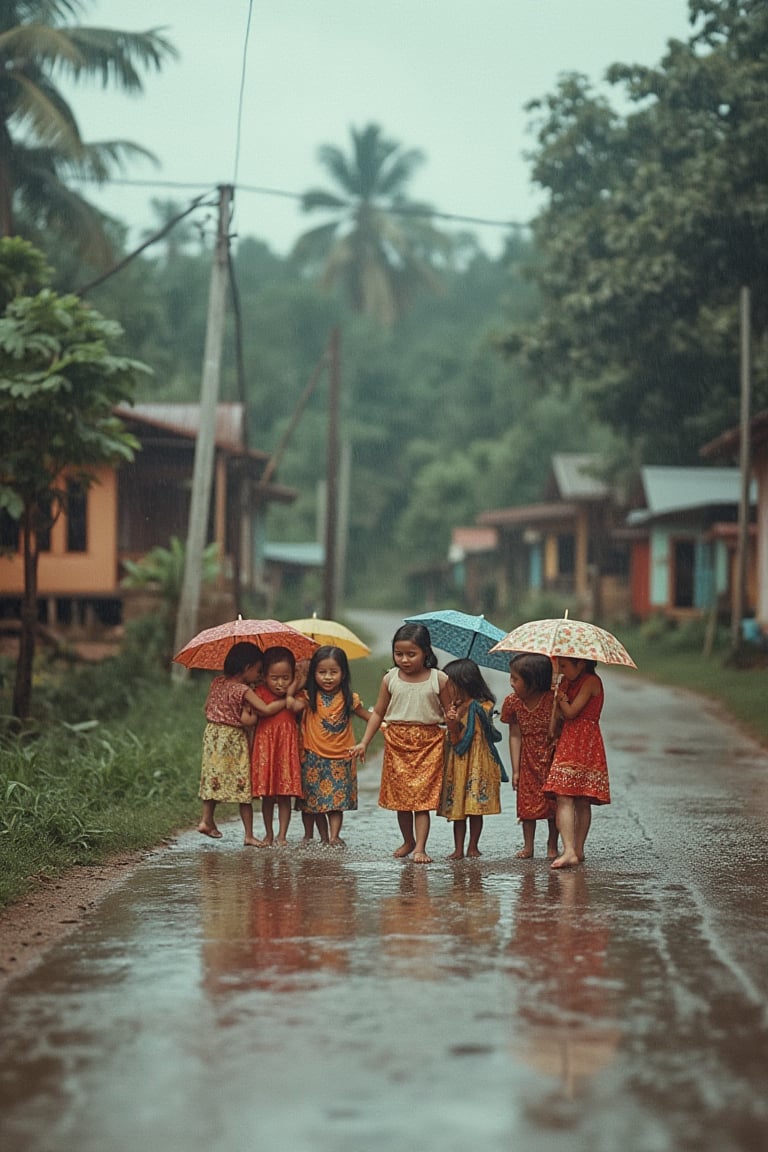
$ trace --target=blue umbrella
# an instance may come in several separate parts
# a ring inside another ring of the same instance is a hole
[[[469,658],[484,667],[501,671],[508,671],[511,652],[490,653],[490,649],[507,635],[504,631],[490,623],[483,615],[474,616],[459,611],[447,609],[439,610],[405,618],[405,622],[424,624],[429,631],[433,646],[458,657]]]

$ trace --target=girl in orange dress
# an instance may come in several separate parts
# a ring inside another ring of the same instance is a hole
[[[556,698],[564,722],[545,787],[547,793],[556,797],[557,825],[563,841],[563,851],[551,864],[556,869],[577,865],[584,860],[584,848],[591,821],[591,805],[611,803],[606,755],[599,722],[604,699],[602,682],[595,672],[595,662],[591,660],[560,658],[560,667],[566,682],[565,690],[557,689]]]
[[[251,784],[253,798],[261,798],[265,834],[264,845],[285,846],[290,822],[292,798],[303,796],[299,753],[298,726],[295,713],[301,710],[302,705],[295,699],[296,683],[296,667],[294,655],[289,649],[281,646],[273,646],[264,652],[264,683],[255,690],[260,702],[270,704],[281,700],[284,705],[282,710],[258,724],[254,736],[251,760]],[[273,823],[275,805],[278,810],[278,834],[275,842]]]
[[[327,814],[328,824],[328,843],[334,847],[343,847],[344,843],[340,836],[344,810],[357,810],[357,778],[356,763],[350,752],[354,741],[351,719],[353,714],[368,721],[371,715],[351,688],[349,664],[345,651],[335,646],[321,646],[313,655],[307,676],[306,701],[301,720],[301,761],[303,800],[299,803],[303,816],[313,818]],[[305,819],[305,840],[312,837],[306,834],[311,828]]]
[[[547,856],[553,860],[557,855],[558,837],[555,800],[543,793],[554,749],[554,739],[550,733],[553,698],[551,693],[552,667],[549,657],[531,653],[519,653],[510,658],[510,682],[515,692],[504,699],[501,712],[501,721],[509,725],[509,740],[513,787],[516,791],[517,819],[522,823],[524,842],[523,848],[515,854],[518,859],[533,858],[536,824],[537,820],[548,820]]]
[[[396,811],[403,841],[393,854],[399,858],[411,857],[415,863],[431,863],[426,847],[430,826],[430,811],[437,808],[442,788],[445,732],[443,727],[445,711],[451,704],[448,676],[437,670],[437,659],[432,649],[429,631],[423,624],[409,623],[400,627],[394,635],[392,649],[395,666],[383,678],[378,697],[362,739],[350,752],[363,760],[369,743],[385,720],[385,746],[378,806]]]

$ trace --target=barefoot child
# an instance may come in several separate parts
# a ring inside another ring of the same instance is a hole
[[[260,722],[254,735],[251,763],[251,777],[252,795],[261,799],[265,834],[264,845],[286,846],[292,798],[303,797],[299,754],[298,729],[296,714],[303,706],[294,698],[297,687],[295,657],[288,648],[276,646],[267,649],[264,654],[264,683],[255,690],[261,703],[272,704],[282,702],[282,709]],[[275,841],[273,823],[275,805],[278,810],[278,835]]]
[[[565,689],[556,692],[558,708],[565,720],[545,786],[545,792],[556,797],[558,828],[563,841],[563,851],[551,864],[554,869],[574,866],[584,860],[584,848],[591,821],[591,805],[611,803],[606,755],[599,723],[604,697],[602,682],[595,672],[595,662],[591,660],[560,658],[560,667],[566,683]]]
[[[351,720],[353,714],[368,721],[371,715],[351,688],[349,665],[345,652],[336,646],[321,646],[313,655],[307,676],[306,701],[301,720],[301,764],[304,799],[299,802],[305,829],[305,841],[311,839],[312,827],[307,825],[307,819],[317,821],[321,840],[333,847],[344,847],[341,832],[344,810],[357,810],[357,773],[355,760],[350,753],[354,738]]]
[[[484,816],[501,813],[500,782],[508,779],[495,747],[496,740],[501,738],[494,727],[492,719],[495,697],[487,685],[477,664],[472,659],[459,659],[446,664],[443,670],[448,677],[453,699],[446,711],[447,739],[443,785],[437,814],[453,822],[454,850],[447,859],[458,860],[464,858],[464,844],[469,820],[468,857],[480,857],[479,843]]]
[[[426,847],[430,826],[430,811],[436,809],[441,793],[444,758],[444,711],[451,703],[447,676],[438,670],[429,632],[423,624],[411,623],[402,625],[395,633],[392,645],[394,667],[384,676],[376,703],[362,739],[351,750],[351,755],[364,759],[368,744],[385,720],[384,738],[385,746],[378,806],[396,811],[403,842],[393,854],[400,859],[411,855],[415,863],[431,863]]]
[[[544,795],[544,788],[555,745],[550,733],[553,699],[551,691],[552,665],[549,656],[519,652],[510,659],[510,682],[515,692],[504,699],[500,721],[509,725],[509,743],[512,768],[512,785],[516,792],[517,818],[522,823],[524,846],[515,856],[520,859],[533,858],[536,824],[537,820],[548,820],[547,857],[553,859],[557,856],[558,840],[554,799]]]
[[[253,814],[250,772],[250,750],[246,729],[253,726],[259,718],[284,710],[284,701],[266,704],[252,688],[260,681],[263,667],[263,653],[255,644],[238,641],[228,652],[224,662],[223,675],[215,677],[211,684],[205,706],[206,726],[203,737],[202,763],[199,795],[203,802],[202,813],[197,831],[214,839],[223,836],[215,823],[214,812],[218,802],[238,803],[245,833],[244,844],[250,846],[261,846],[262,842],[253,836]]]

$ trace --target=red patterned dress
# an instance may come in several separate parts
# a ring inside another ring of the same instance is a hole
[[[286,796],[303,797],[299,749],[298,726],[295,714],[285,709],[274,715],[260,718],[254,735],[251,763],[251,780],[253,797]],[[281,698],[273,694],[264,684],[253,690],[266,704]]]
[[[545,786],[546,794],[585,797],[592,803],[601,805],[610,803],[610,793],[607,762],[599,721],[604,701],[604,692],[600,682],[600,692],[589,700],[577,717],[565,720]],[[596,674],[586,671],[574,681],[566,684],[565,693],[569,703],[576,697],[587,676]]]
[[[544,795],[544,787],[552,758],[549,732],[552,707],[552,694],[545,691],[533,708],[529,708],[522,699],[513,693],[504,699],[500,717],[502,722],[508,724],[517,723],[521,734],[521,743],[519,777],[516,795],[516,811],[519,820],[554,819],[556,807],[554,799]]]

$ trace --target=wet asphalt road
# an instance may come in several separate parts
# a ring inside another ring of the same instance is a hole
[[[288,849],[243,849],[239,824],[229,824],[220,843],[189,833],[145,863],[34,970],[11,984],[0,1006],[0,1147],[13,1152],[137,1152],[285,1148],[293,1152],[507,1151],[636,1152],[768,1149],[768,756],[686,693],[650,687],[632,673],[607,673],[604,723],[614,803],[595,812],[584,867],[566,873],[549,870],[541,827],[534,861],[512,859],[521,842],[510,785],[503,786],[503,815],[485,820],[481,861],[448,862],[450,825],[433,818],[430,867],[395,860],[396,819],[376,807],[376,764],[362,774],[360,810],[345,819],[346,852],[299,847],[300,821],[294,820]],[[505,676],[488,674],[500,697],[506,690]]]

